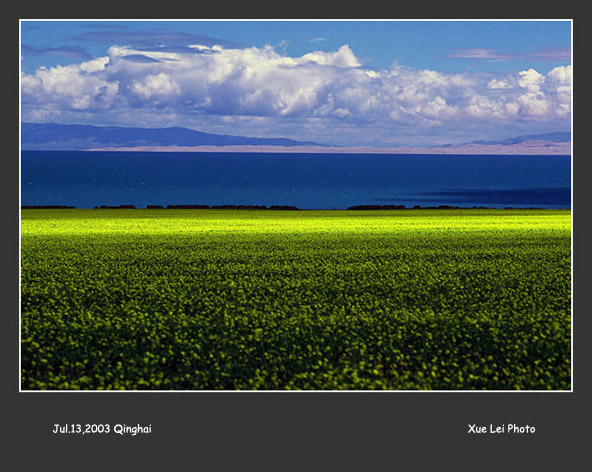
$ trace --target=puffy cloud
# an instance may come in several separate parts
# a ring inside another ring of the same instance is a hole
[[[49,69],[42,67],[37,70],[34,75],[21,74],[21,84],[23,99],[25,103],[31,102],[45,106],[53,104],[59,107],[69,108],[75,110],[100,109],[112,107],[118,94],[119,82],[108,80],[95,73],[104,69],[107,62],[103,59],[95,59],[90,61],[66,66],[56,66]]]
[[[506,110],[503,103],[499,101],[491,99],[487,97],[479,95],[476,95],[470,98],[470,103],[466,106],[465,110],[468,115],[474,118],[502,118],[506,117]]]
[[[340,118],[345,118],[350,117],[353,115],[352,114],[348,109],[344,108],[338,108],[332,112],[332,114]]]
[[[102,57],[100,58],[96,58],[92,60],[79,64],[79,68],[81,72],[90,73],[94,72],[99,71],[105,68],[109,61],[109,57]]]
[[[312,62],[318,64],[339,67],[343,68],[360,67],[361,65],[348,45],[341,46],[338,51],[333,53],[328,53],[319,51],[310,53],[303,55],[300,61],[307,62]]]
[[[488,90],[489,89],[493,89],[497,90],[502,89],[511,89],[512,85],[508,82],[503,80],[492,79],[487,85]]]
[[[443,98],[438,96],[429,102],[422,108],[421,113],[427,117],[436,118],[449,118],[457,116],[459,109],[457,106],[449,106]]]
[[[149,75],[140,81],[134,82],[132,86],[132,91],[141,98],[145,100],[149,100],[155,98],[166,98],[173,95],[179,95],[181,92],[180,88],[177,83],[164,73],[160,73],[156,75]]]
[[[541,117],[547,115],[550,107],[550,104],[543,94],[539,93],[529,92],[518,97],[516,101],[520,106],[520,111],[524,115],[530,117]]]
[[[553,69],[547,74],[551,82],[554,83],[564,85],[571,85],[572,69],[571,65],[566,66],[560,66]]]
[[[525,88],[531,92],[535,92],[540,90],[540,86],[544,83],[545,79],[544,76],[539,73],[535,70],[531,68],[526,71],[521,71],[518,75],[519,77],[517,82],[519,87]]]
[[[212,126],[256,125],[258,119],[265,119],[265,126],[297,120],[319,133],[334,126],[360,126],[381,123],[387,126],[438,126],[444,123],[491,121],[510,123],[520,120],[546,121],[564,119],[571,112],[571,65],[557,67],[545,75],[533,69],[502,76],[479,74],[449,74],[433,70],[420,70],[398,65],[389,70],[371,69],[363,66],[350,47],[345,44],[334,52],[315,51],[296,57],[286,56],[270,46],[242,48],[196,43],[179,49],[112,46],[106,56],[77,64],[37,69],[34,74],[21,73],[21,82],[24,119],[41,120],[59,115],[71,117],[73,113],[100,113],[107,110],[121,112],[113,115],[122,117],[153,116],[153,122],[168,118],[180,121],[175,124],[203,123],[204,117],[210,117],[210,131],[217,132]]]

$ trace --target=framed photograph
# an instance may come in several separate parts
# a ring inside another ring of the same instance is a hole
[[[30,1],[3,5],[3,62],[13,66],[3,91],[9,111],[4,115],[6,199],[12,257],[7,267],[4,361],[2,432],[5,470],[33,470],[75,448],[66,470],[79,470],[81,458],[100,445],[109,454],[96,460],[99,469],[127,470],[131,462],[148,471],[196,465],[222,471],[257,463],[270,452],[270,465],[290,454],[300,469],[316,457],[323,468],[375,469],[389,466],[418,471],[451,466],[458,470],[589,470],[592,459],[588,333],[589,233],[584,179],[589,178],[590,70],[590,4],[547,2],[534,12],[527,1],[502,10],[493,3],[434,5],[430,2],[348,5],[336,16],[335,3],[276,6],[260,1],[234,12],[235,3],[206,4],[121,2],[112,14],[91,1],[87,9],[65,2],[42,8]],[[25,435],[44,455],[24,458],[13,443],[24,444]],[[469,451],[459,463],[458,448]]]

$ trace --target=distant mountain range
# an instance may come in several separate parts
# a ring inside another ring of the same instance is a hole
[[[526,142],[527,141],[542,141],[558,143],[561,142],[571,142],[571,132],[552,132],[554,133],[549,133],[533,135],[527,135],[504,139],[503,140],[491,141],[478,140],[465,144],[490,145],[513,145]]]
[[[179,127],[163,128],[134,128],[111,126],[71,125],[46,123],[42,124],[32,123],[21,123],[21,146],[23,150],[83,150],[105,148],[159,147],[178,146],[184,147],[207,146],[307,146],[316,144],[309,142],[301,142],[284,138],[260,138],[211,134]]]
[[[567,155],[571,153],[571,132],[559,132],[521,136],[492,141],[480,140],[458,144],[447,144],[431,147],[400,146],[396,147],[348,146],[331,146],[308,142],[302,142],[284,138],[261,138],[211,134],[179,127],[163,128],[132,128],[112,126],[106,126],[22,123],[21,128],[21,149],[26,150],[118,151],[233,152],[351,153],[414,154],[560,154]]]

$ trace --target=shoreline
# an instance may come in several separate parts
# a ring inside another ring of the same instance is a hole
[[[302,209],[294,206],[280,205],[265,206],[259,205],[169,205],[165,206],[160,205],[149,205],[141,207],[137,207],[134,205],[124,205],[114,206],[106,205],[96,206],[92,208],[61,205],[22,205],[19,210],[215,210],[266,211],[294,211],[298,212],[307,211],[396,211],[423,210],[499,210],[503,211],[512,210],[549,211],[572,210],[571,207],[556,208],[520,207],[511,206],[501,207],[479,206],[453,206],[449,205],[425,206],[416,205],[412,207],[407,207],[404,205],[356,205],[345,208],[328,208]]]
[[[495,145],[487,146],[481,145],[441,147],[426,148],[409,146],[384,148],[360,146],[356,147],[318,146],[180,146],[142,146],[120,147],[111,146],[81,149],[68,149],[24,148],[21,152],[85,152],[96,153],[105,152],[144,153],[148,152],[161,153],[190,153],[249,154],[273,154],[296,155],[300,154],[311,155],[325,154],[332,155],[387,155],[396,156],[417,155],[452,156],[456,155],[469,156],[571,156],[571,145],[557,145],[546,143],[538,143],[534,145]]]

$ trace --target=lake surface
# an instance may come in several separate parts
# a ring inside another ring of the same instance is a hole
[[[137,206],[178,204],[231,205],[292,205],[304,209],[343,209],[353,205],[461,206],[558,208],[571,208],[571,156],[531,156],[323,154],[105,152],[43,151],[23,151],[21,162],[21,205],[71,205],[80,208],[91,208],[102,205],[132,204]]]

